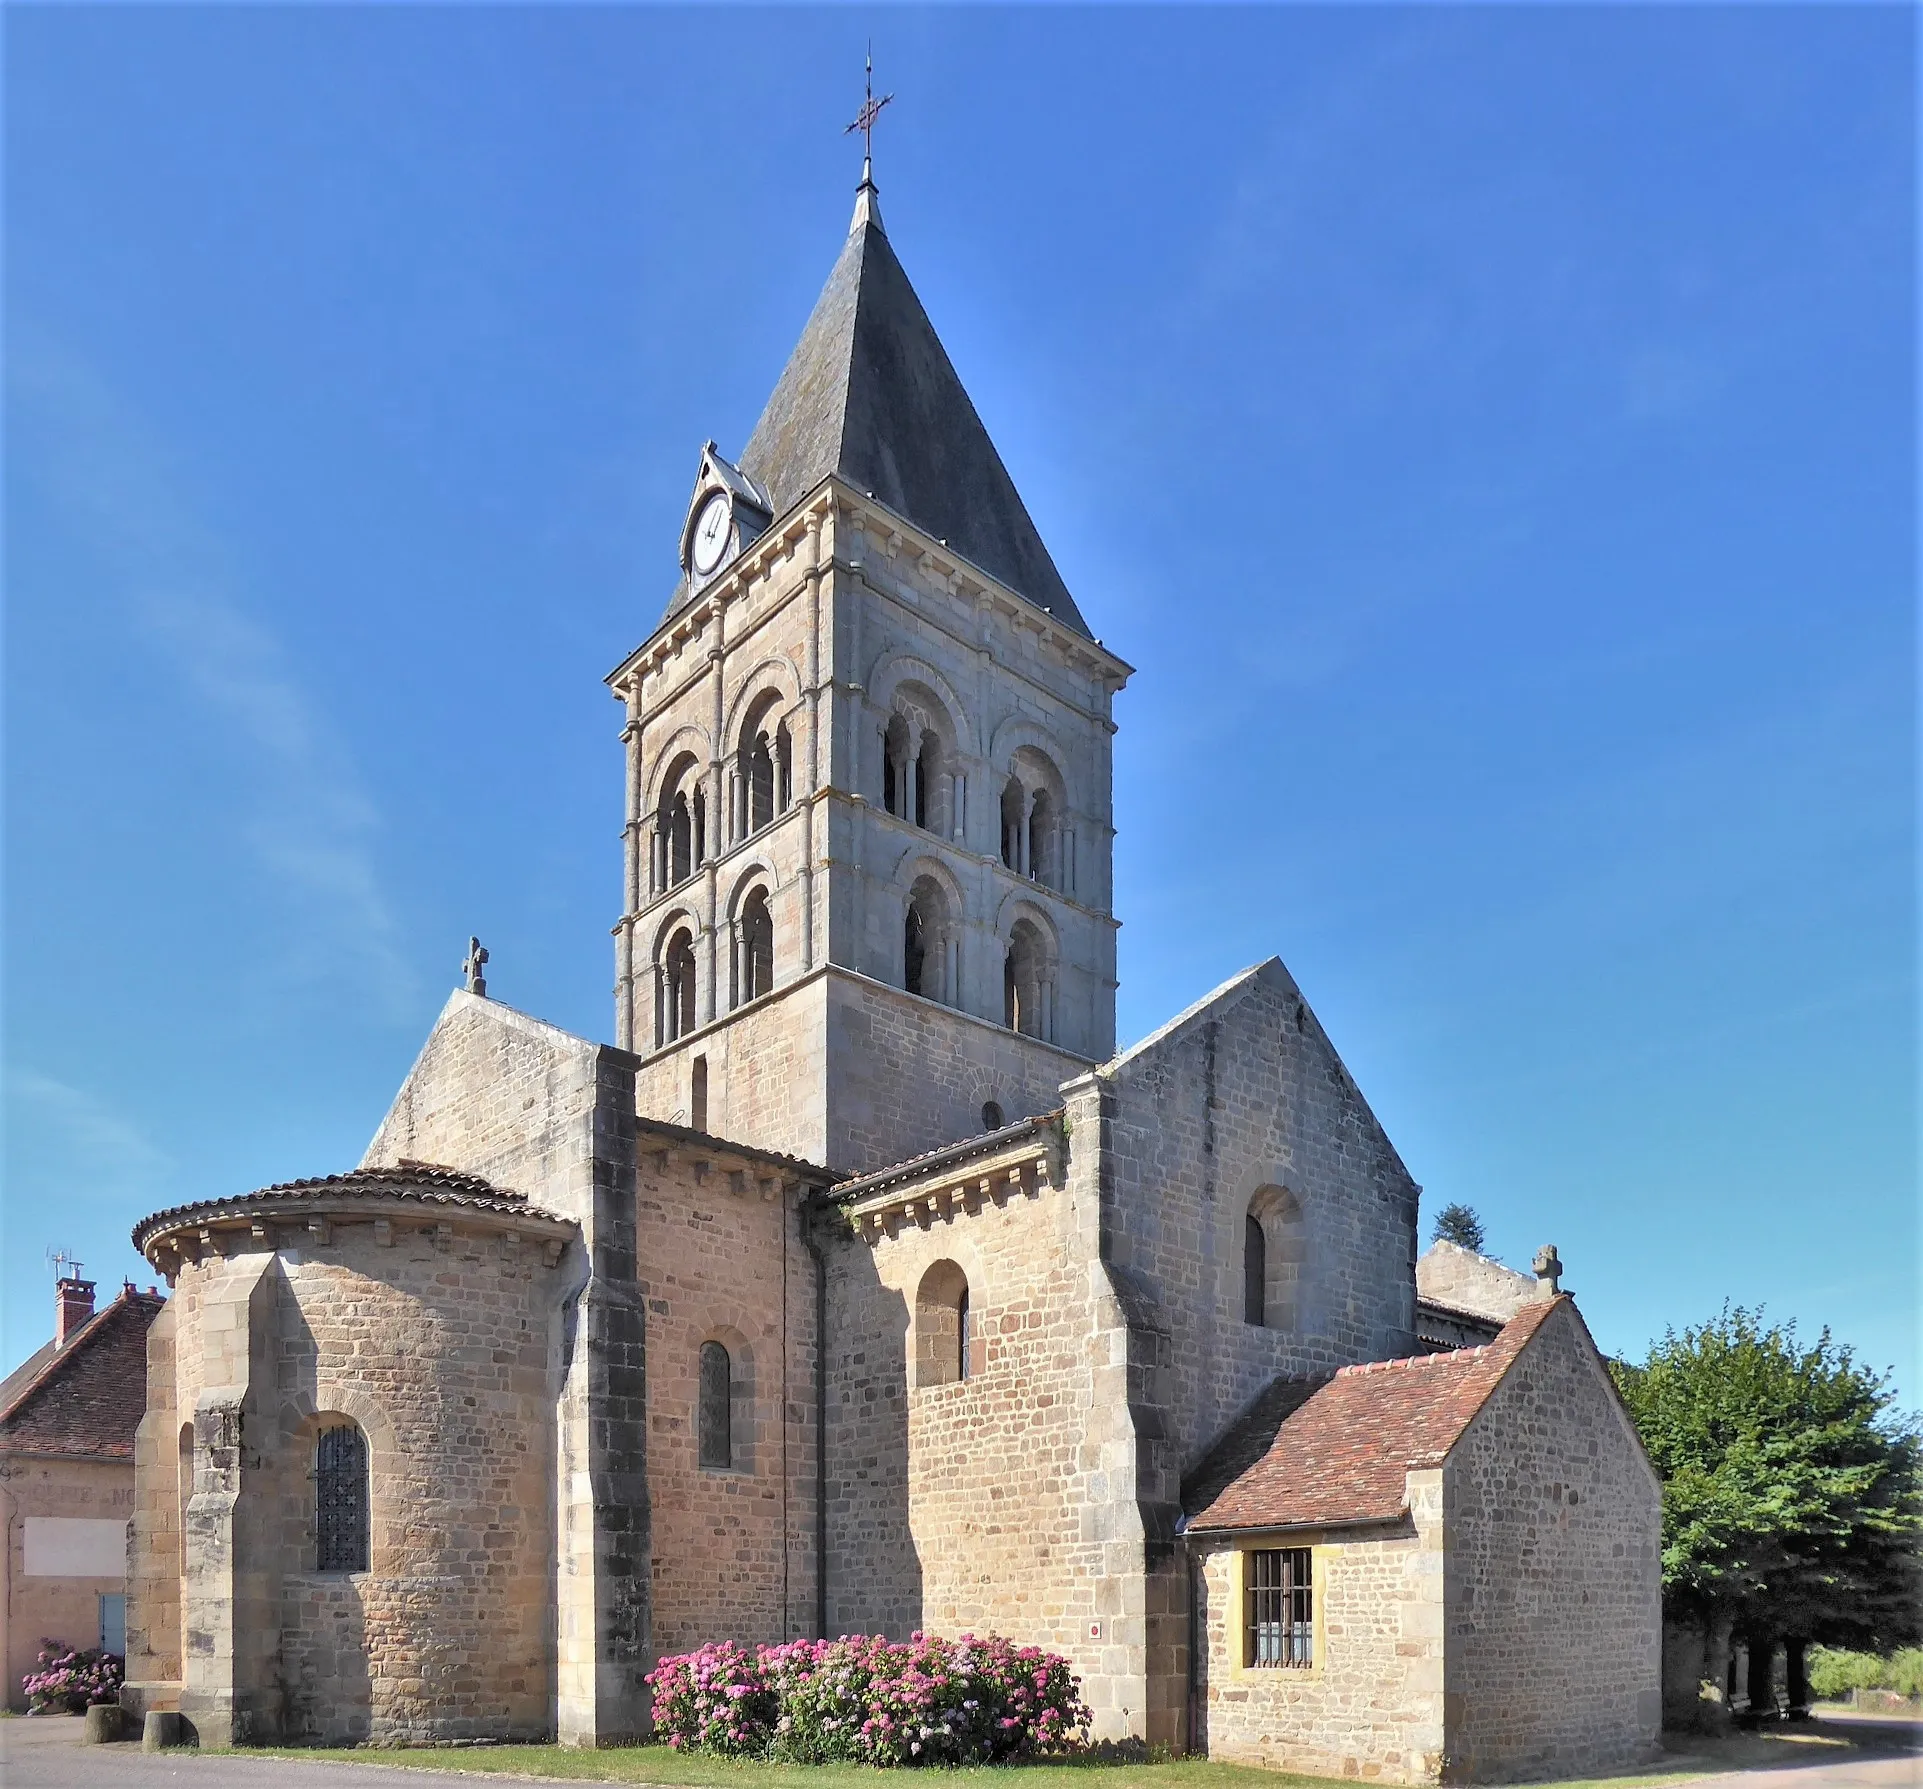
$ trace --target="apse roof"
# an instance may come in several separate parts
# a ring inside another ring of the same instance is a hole
[[[863,184],[849,236],[740,459],[741,470],[768,490],[779,515],[832,473],[886,506],[1084,636],[1092,637],[883,230],[870,186]]]

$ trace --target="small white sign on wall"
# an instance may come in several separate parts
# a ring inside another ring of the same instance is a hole
[[[125,1521],[50,1517],[27,1517],[24,1522],[24,1575],[39,1577],[74,1577],[122,1581],[125,1575],[126,1529]]]

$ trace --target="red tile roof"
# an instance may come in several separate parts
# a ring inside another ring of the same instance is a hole
[[[165,1302],[158,1294],[138,1292],[129,1284],[113,1302],[93,1315],[58,1351],[49,1342],[0,1383],[0,1452],[131,1460],[137,1427],[145,1411],[147,1387],[146,1332]]]
[[[1273,1386],[1190,1477],[1188,1531],[1350,1524],[1396,1520],[1405,1511],[1405,1474],[1412,1469],[1439,1465],[1549,1314],[1568,1299],[1560,1297],[1527,1306],[1484,1347],[1345,1367],[1289,1408]],[[1251,1431],[1273,1421],[1273,1438],[1257,1458],[1224,1484],[1219,1462],[1239,1451],[1247,1458]]]

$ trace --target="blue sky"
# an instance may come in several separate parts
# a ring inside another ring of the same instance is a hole
[[[1904,9],[707,10],[433,9],[10,9],[6,23],[7,1129],[4,1365],[49,1330],[48,1247],[66,1245],[105,1283],[140,1274],[125,1232],[148,1209],[353,1163],[480,932],[498,997],[586,1034],[608,1036],[621,759],[602,677],[658,619],[700,443],[738,451],[829,267],[850,212],[863,40],[897,98],[876,135],[889,233],[1094,630],[1141,669],[1117,705],[1121,1036],[1133,1040],[1244,964],[1283,955],[1435,1207],[1468,1200],[1511,1261],[1553,1238],[1602,1344],[1628,1351],[1733,1299],[1835,1330],[1915,1391],[1914,24]]]

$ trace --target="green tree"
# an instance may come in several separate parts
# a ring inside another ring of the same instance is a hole
[[[1485,1239],[1482,1224],[1475,1210],[1467,1204],[1457,1202],[1446,1205],[1437,1214],[1431,1240],[1447,1241],[1479,1254],[1484,1250]]]
[[[1923,1492],[1919,1485],[1919,1436],[1915,1418],[1899,1412],[1887,1378],[1866,1368],[1825,1329],[1813,1345],[1799,1343],[1794,1324],[1764,1326],[1761,1312],[1727,1306],[1718,1318],[1695,1329],[1666,1333],[1640,1365],[1613,1363],[1616,1380],[1663,1484],[1663,1583],[1666,1620],[1711,1633],[1707,1674],[1714,1678],[1732,1630],[1749,1636],[1753,1648],[1782,1640],[1888,1650],[1918,1637],[1919,1542],[1923,1540]]]

